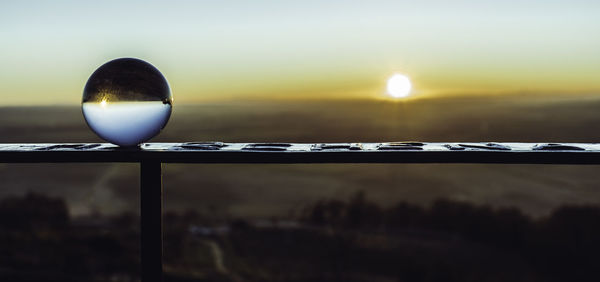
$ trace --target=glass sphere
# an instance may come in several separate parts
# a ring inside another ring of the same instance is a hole
[[[107,141],[120,146],[136,146],[156,136],[167,123],[171,115],[173,98],[167,80],[154,66],[142,60],[131,58],[120,58],[108,62],[101,66],[90,76],[83,91],[82,106],[83,115],[88,125],[98,136]]]

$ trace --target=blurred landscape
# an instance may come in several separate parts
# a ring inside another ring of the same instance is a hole
[[[600,216],[599,166],[531,165],[344,164],[340,165],[187,165],[169,164],[164,166],[165,214],[165,252],[168,281],[571,281],[598,281],[596,272]],[[222,141],[229,142],[308,142],[453,141],[600,142],[600,95],[538,95],[525,93],[506,95],[423,97],[397,101],[379,100],[316,100],[242,101],[195,105],[174,105],[174,112],[165,130],[150,142]],[[139,191],[138,164],[0,164],[0,216],[1,232],[0,279],[16,281],[108,281],[136,281],[139,264],[138,227]],[[78,106],[0,107],[0,143],[102,142],[86,126]]]
[[[600,97],[591,95],[545,97],[532,95],[504,95],[425,98],[399,101],[349,100],[311,101],[237,102],[191,106],[176,104],[169,124],[153,142],[218,141],[231,142],[309,142],[451,141],[600,142]],[[514,206],[533,216],[544,216],[562,204],[596,203],[600,200],[595,166],[521,165],[438,165],[434,164],[388,165],[185,165],[169,164],[163,168],[167,210],[203,209],[212,206],[211,210],[220,214],[246,217],[279,215],[324,198],[346,198],[360,190],[365,190],[372,200],[385,205],[401,200],[426,206],[438,197],[496,206]],[[137,211],[138,166],[134,164],[1,164],[0,169],[4,185],[0,197],[25,194],[29,191],[64,197],[68,203],[70,215],[78,216],[97,211],[107,214]],[[7,107],[0,110],[0,142],[101,142],[85,124],[79,106],[67,107]]]

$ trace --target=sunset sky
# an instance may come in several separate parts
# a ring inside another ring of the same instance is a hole
[[[152,63],[166,76],[171,85],[176,103],[189,103],[243,99],[330,98],[369,98],[383,95],[386,79],[396,71],[411,77],[415,94],[526,92],[551,93],[579,93],[600,92],[600,1],[585,0],[565,1],[537,0],[515,1],[272,1],[257,0],[253,1],[94,1],[3,1],[0,5],[0,105],[80,104],[83,86],[92,72],[104,62],[120,57],[136,57]]]

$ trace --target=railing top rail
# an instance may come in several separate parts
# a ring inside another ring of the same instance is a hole
[[[51,144],[47,143],[27,144],[0,144],[0,163],[50,163],[73,162],[131,162],[156,161],[164,163],[283,163],[287,164],[302,163],[493,163],[516,164],[600,164],[600,143],[549,143],[455,142],[387,142],[365,143],[243,143],[203,142],[186,142],[184,143],[147,143],[135,148],[123,148],[109,143],[65,143]]]

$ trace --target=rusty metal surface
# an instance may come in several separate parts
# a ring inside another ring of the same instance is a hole
[[[146,143],[137,148],[123,148],[107,143],[17,144],[0,144],[0,162],[6,163],[17,162],[41,163],[72,162],[138,162],[150,160],[166,163],[503,163],[526,164],[600,164],[600,144],[592,143],[505,143],[489,142],[479,143],[457,142],[447,143],[439,142],[431,143],[409,142],[357,143],[324,143],[310,144],[288,143],[235,143],[213,142],[188,142],[184,143]]]

